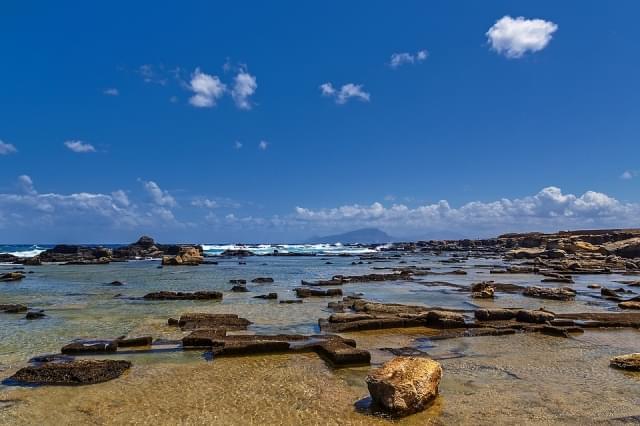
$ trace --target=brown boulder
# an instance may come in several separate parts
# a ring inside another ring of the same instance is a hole
[[[632,354],[623,355],[615,357],[610,360],[610,366],[616,368],[634,371],[640,371],[640,353],[634,353]]]
[[[439,363],[430,359],[411,357],[398,357],[387,362],[367,376],[366,381],[372,400],[376,405],[392,414],[402,416],[412,414],[423,410],[438,395],[438,388],[442,375],[442,369]]]

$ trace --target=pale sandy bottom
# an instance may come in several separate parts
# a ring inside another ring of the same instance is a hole
[[[314,354],[222,358],[207,362],[196,353],[190,361],[147,362],[138,355],[129,357],[134,363],[133,369],[120,379],[97,385],[81,387],[2,388],[0,395],[0,424],[64,425],[69,424],[145,424],[166,425],[227,424],[231,425],[382,424],[422,425],[427,424],[591,424],[640,415],[640,374],[623,372],[608,367],[609,358],[620,353],[640,352],[640,334],[634,330],[623,331],[591,332],[569,339],[535,335],[465,338],[423,343],[422,348],[443,364],[444,373],[439,396],[430,409],[404,419],[393,421],[361,413],[354,408],[354,403],[369,395],[364,380],[369,367],[333,370]],[[416,329],[409,334],[400,330],[351,334],[361,346],[372,350],[374,367],[392,356],[378,348],[420,345],[414,339],[425,335],[425,330]]]

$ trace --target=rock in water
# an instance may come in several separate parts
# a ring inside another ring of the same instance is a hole
[[[632,354],[623,355],[615,357],[610,360],[610,366],[617,368],[634,371],[640,371],[640,353],[634,353]]]
[[[22,368],[11,377],[12,380],[21,383],[39,385],[82,385],[99,383],[112,380],[122,375],[125,371],[131,367],[131,363],[127,361],[117,360],[78,360],[78,361],[58,363],[48,363],[38,366],[30,366]]]
[[[442,369],[439,363],[431,359],[411,357],[396,357],[368,375],[366,381],[372,400],[381,408],[395,415],[403,416],[422,411],[438,395],[438,388],[442,375]]]

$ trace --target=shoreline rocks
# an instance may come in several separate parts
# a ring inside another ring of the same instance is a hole
[[[632,371],[640,371],[640,353],[635,353],[631,354],[617,356],[610,360],[610,366],[615,368]]]

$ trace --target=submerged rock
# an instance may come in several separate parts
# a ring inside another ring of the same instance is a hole
[[[266,294],[254,296],[254,298],[259,299],[261,299],[274,300],[278,298],[278,294],[276,293],[270,293]]]
[[[223,297],[222,293],[213,291],[182,292],[162,291],[145,294],[142,299],[151,300],[221,300]]]
[[[251,280],[252,283],[273,283],[274,281],[274,279],[270,277],[259,277]]]
[[[30,311],[32,312],[27,312],[25,319],[30,320],[40,319],[46,317],[45,313],[41,311]]]
[[[0,282],[8,282],[17,281],[21,280],[25,278],[25,274],[22,272],[9,272],[0,275]]]
[[[442,375],[442,369],[439,363],[431,359],[412,357],[396,357],[368,375],[366,381],[373,402],[382,409],[394,415],[403,416],[415,413],[424,410],[428,405],[438,394],[438,388]]]
[[[297,288],[293,290],[296,292],[296,296],[300,298],[315,297],[329,297],[342,296],[342,289],[329,289],[325,290],[304,288]]]
[[[118,348],[123,347],[134,347],[151,346],[153,342],[152,336],[142,336],[144,337],[128,338],[122,338],[116,339],[115,343],[116,343]]]
[[[234,314],[220,314],[198,313],[187,313],[182,315],[175,325],[177,325],[185,330],[192,330],[204,328],[223,328],[227,330],[246,330],[251,321],[244,318],[241,318]]]
[[[615,357],[610,360],[610,366],[616,368],[634,371],[640,371],[640,353],[634,353],[632,354],[623,355]]]
[[[18,313],[25,312],[28,310],[27,306],[20,304],[0,304],[0,312],[5,313]]]
[[[75,361],[58,363],[46,363],[42,365],[25,367],[16,372],[10,379],[16,382],[20,383],[36,385],[83,385],[99,383],[115,379],[119,377],[132,366],[129,361],[115,360],[80,360]]]
[[[249,290],[245,285],[237,284],[238,285],[234,285],[231,289],[232,292],[249,292]]]

